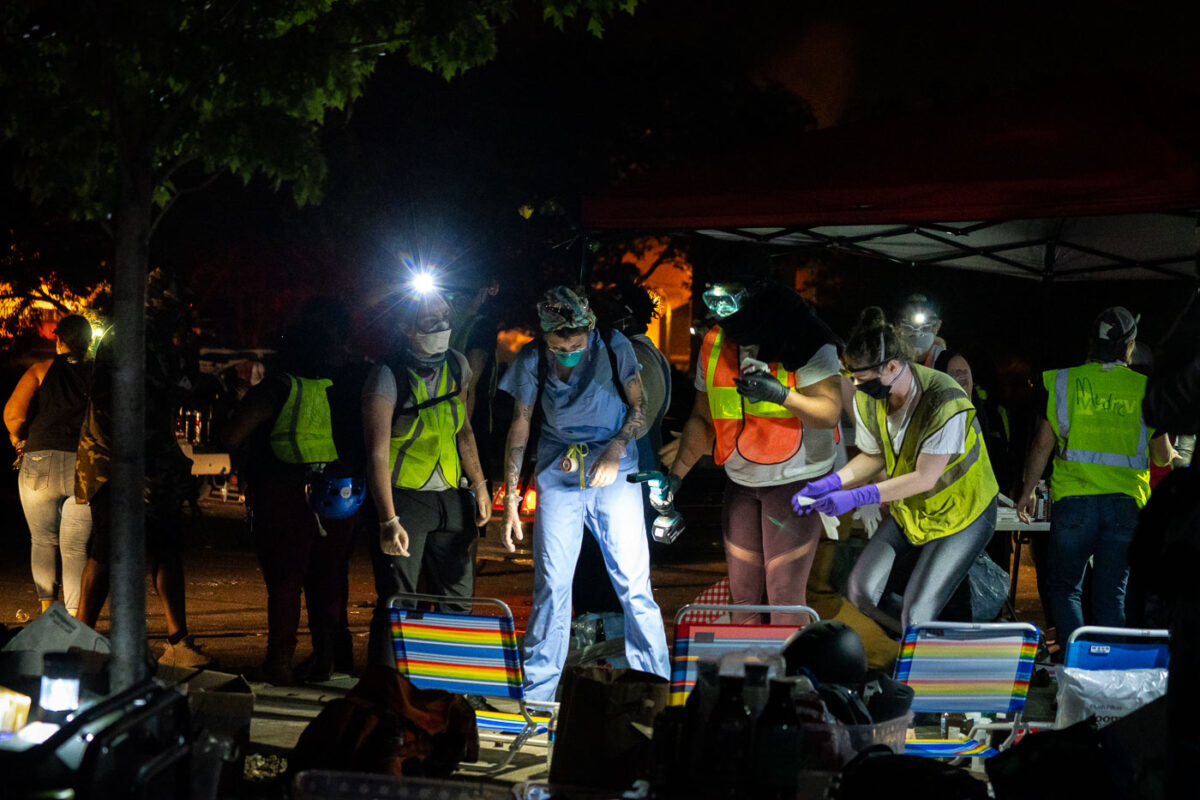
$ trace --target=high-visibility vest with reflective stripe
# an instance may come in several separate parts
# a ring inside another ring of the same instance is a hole
[[[721,328],[717,325],[706,334],[699,357],[705,365],[705,384],[708,402],[715,430],[714,461],[721,465],[736,451],[749,461],[762,464],[784,463],[798,452],[803,438],[803,427],[799,419],[781,405],[768,402],[750,402],[738,394],[734,380],[739,375],[738,346],[722,347],[723,335]],[[779,381],[790,389],[795,388],[795,375],[778,364],[769,364]]]
[[[1052,500],[1072,496],[1121,493],[1132,496],[1141,508],[1149,498],[1149,430],[1142,419],[1142,405],[1147,378],[1124,365],[1090,362],[1080,366],[1043,373],[1043,381],[1048,394],[1047,418],[1056,436],[1056,450],[1050,487]]]
[[[889,478],[914,472],[922,444],[958,414],[967,414],[964,452],[951,459],[932,488],[922,493],[891,502],[888,508],[911,543],[920,545],[961,531],[985,511],[999,491],[974,408],[959,384],[946,374],[917,365],[910,365],[921,392],[898,453],[894,451],[887,425],[887,400],[874,400],[863,392],[856,392],[857,409],[865,427],[881,448]]]
[[[302,378],[289,375],[290,387],[289,394],[271,430],[269,440],[272,451],[279,460],[291,464],[333,463],[338,457],[332,434],[331,412],[326,389],[333,384],[331,380]]]
[[[415,416],[401,412],[393,426],[390,442],[389,467],[393,486],[398,488],[419,489],[425,485],[437,468],[448,486],[457,488],[461,477],[461,468],[456,436],[464,425],[465,406],[457,394],[458,387],[453,385],[447,359],[457,357],[451,352],[441,367],[435,397],[455,392],[455,397],[418,411]],[[401,377],[409,379],[414,404],[420,404],[430,399],[425,382],[414,371],[406,370],[406,376],[396,376],[398,388]],[[404,394],[398,390],[398,398]]]

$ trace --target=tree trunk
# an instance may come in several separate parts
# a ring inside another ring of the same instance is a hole
[[[111,589],[110,610],[112,649],[110,684],[114,693],[138,683],[146,677],[145,566],[145,518],[143,492],[145,473],[145,314],[149,232],[151,227],[151,167],[148,160],[123,157],[120,172],[121,185],[115,223],[114,306],[114,353],[112,458],[111,477]]]

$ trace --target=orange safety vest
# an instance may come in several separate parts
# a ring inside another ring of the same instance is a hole
[[[749,461],[762,464],[784,463],[798,452],[803,438],[803,427],[799,419],[781,405],[768,402],[750,402],[738,394],[734,379],[740,375],[737,346],[722,348],[723,335],[720,326],[714,326],[706,335],[699,355],[705,367],[705,388],[715,431],[714,461],[721,465],[736,451]],[[790,389],[795,389],[795,375],[778,364],[769,364],[779,381]]]

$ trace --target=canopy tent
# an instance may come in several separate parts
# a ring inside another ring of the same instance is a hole
[[[683,231],[797,247],[837,247],[906,263],[935,264],[1043,279],[1190,277],[1196,274],[1197,223],[1200,218],[1200,118],[1195,101],[1140,93],[1094,90],[1001,100],[954,111],[932,111],[882,122],[861,122],[813,132],[672,173],[646,177],[584,200],[583,224],[593,230]]]

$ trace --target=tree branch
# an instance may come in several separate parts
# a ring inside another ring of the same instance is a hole
[[[221,173],[217,172],[212,174],[207,178],[194,186],[182,189],[176,191],[158,213],[152,221],[149,230],[149,236],[152,237],[159,224],[178,199],[184,195],[191,194],[201,191],[209,186],[219,178]]]
[[[672,240],[663,249],[655,261],[646,272],[641,277],[640,282],[644,284],[660,266],[667,262],[669,254],[674,259],[676,251],[676,246]]]

